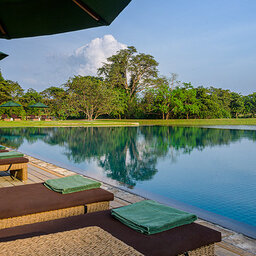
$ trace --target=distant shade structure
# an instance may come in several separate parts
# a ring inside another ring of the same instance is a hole
[[[37,103],[29,106],[29,107],[34,108],[50,108],[48,106],[40,102]]]
[[[53,0],[5,0],[0,2],[0,38],[4,38],[8,39],[17,38],[29,37],[54,34],[78,30],[101,26],[110,25],[113,21],[123,10],[130,2],[132,0]]]
[[[1,105],[0,106],[1,107],[21,107],[21,105],[12,101],[9,101],[5,103]]]

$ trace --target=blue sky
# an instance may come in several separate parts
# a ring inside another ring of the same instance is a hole
[[[55,35],[21,39],[5,40],[0,38],[0,50],[11,55],[0,62],[0,68],[5,78],[18,82],[24,89],[33,88],[40,91],[50,86],[59,86],[67,81],[72,75],[95,75],[96,69],[104,59],[117,50],[131,45],[136,47],[139,52],[153,55],[159,63],[159,73],[168,77],[172,73],[177,73],[179,80],[192,83],[195,87],[202,85],[206,87],[213,86],[247,94],[256,92],[256,0],[250,0],[133,0],[128,6],[116,19],[110,26],[97,28]]]

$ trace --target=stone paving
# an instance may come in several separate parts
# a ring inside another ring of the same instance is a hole
[[[200,219],[196,221],[201,224],[209,227],[216,230],[220,231],[222,234],[222,242],[218,243],[215,248],[215,254],[218,256],[238,256],[236,255],[251,256],[256,255],[256,240],[249,238],[245,236],[206,221]],[[146,199],[138,195],[133,194],[116,187],[110,185],[102,182],[102,188],[112,192],[115,196],[115,200],[111,203],[110,207],[113,208],[122,206],[137,202]],[[72,175],[76,173],[74,172],[60,167],[50,163],[48,163],[30,156],[26,156],[30,161],[31,169],[33,172],[33,168],[39,168],[49,174],[39,173],[43,176],[38,178],[43,179],[44,176],[46,177],[50,175],[59,177]],[[39,182],[35,180],[39,177],[32,177],[30,182]]]

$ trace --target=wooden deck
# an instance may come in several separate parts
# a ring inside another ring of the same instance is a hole
[[[43,182],[48,179],[52,179],[62,177],[64,176],[59,174],[54,174],[50,172],[48,172],[31,164],[28,164],[28,180],[24,182],[12,177],[7,173],[2,171],[0,173],[0,187],[5,187],[22,185],[26,184],[37,183]]]
[[[18,186],[20,185],[43,182],[48,179],[52,179],[66,176],[74,173],[68,170],[59,167],[52,164],[46,163],[40,160],[27,156],[31,162],[28,165],[28,179],[25,183],[15,178],[11,178],[9,174],[5,172],[0,172],[0,187]],[[226,230],[205,221],[199,220],[198,222],[203,225],[209,226],[212,228],[219,230],[222,234],[223,242],[217,244],[215,248],[215,252],[217,256],[252,256],[256,254],[252,253],[251,254],[248,250],[244,250],[236,246],[236,243],[232,237],[235,234],[231,231]],[[141,197],[111,186],[107,184],[103,184],[101,187],[115,194],[115,200],[111,203],[110,207],[113,208],[122,206],[130,204],[145,199]],[[245,238],[248,240],[243,240],[247,245],[251,246],[255,241]],[[238,241],[239,244],[242,241]]]

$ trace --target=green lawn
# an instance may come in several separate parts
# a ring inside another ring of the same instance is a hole
[[[158,120],[138,120],[140,119],[126,120],[127,119],[119,120],[114,119],[110,120],[98,120],[94,121],[80,120],[51,121],[0,121],[0,127],[55,127],[53,126],[59,127],[64,126],[64,127],[99,126],[129,126],[148,125],[152,125],[185,126],[191,126],[214,125],[256,125],[256,118],[248,118],[246,119],[187,119]]]

